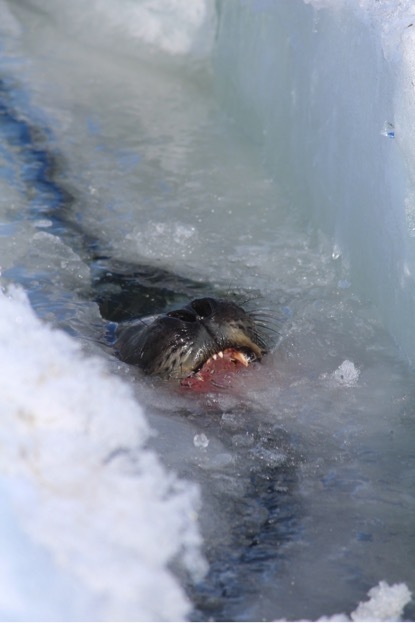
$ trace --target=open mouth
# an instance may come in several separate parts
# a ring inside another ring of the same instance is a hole
[[[212,355],[195,371],[180,381],[180,386],[197,391],[208,391],[229,385],[230,375],[234,373],[248,368],[251,363],[258,360],[257,355],[249,349],[242,349],[230,347]]]

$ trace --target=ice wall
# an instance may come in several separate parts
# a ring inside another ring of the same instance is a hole
[[[283,182],[297,206],[333,239],[333,255],[349,269],[352,285],[378,308],[384,322],[410,361],[415,361],[415,332],[411,329],[414,312],[415,160],[414,122],[415,106],[415,7],[412,1],[372,0],[246,0],[236,3],[219,1],[215,69],[219,96],[251,140],[261,142],[266,164],[277,180]]]

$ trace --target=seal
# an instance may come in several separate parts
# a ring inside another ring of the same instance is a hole
[[[127,363],[137,365],[146,375],[155,375],[165,378],[180,379],[182,386],[194,387],[218,374],[247,367],[254,361],[260,361],[268,351],[268,340],[264,324],[255,312],[249,312],[233,301],[211,297],[206,297],[193,300],[183,307],[152,317],[122,323],[118,326],[115,347],[119,358]]]

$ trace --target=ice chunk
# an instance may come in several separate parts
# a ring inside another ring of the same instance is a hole
[[[199,434],[196,434],[193,439],[194,446],[198,448],[206,448],[209,444],[209,440],[207,436],[203,433]]]
[[[351,621],[374,621],[378,622],[389,621],[397,621],[401,620],[404,607],[411,601],[412,595],[405,583],[389,585],[385,581],[381,581],[378,585],[369,590],[368,595],[371,598],[365,602],[360,602],[357,608],[351,613],[350,618],[345,614],[337,614],[330,617],[322,617],[317,620],[320,622]]]
[[[356,367],[352,361],[346,360],[331,374],[323,374],[320,378],[328,381],[329,385],[337,385],[347,387],[352,387],[356,385],[358,381],[360,374],[360,370]]]
[[[351,613],[351,621],[399,621],[402,615],[403,608],[408,604],[412,596],[407,586],[403,583],[390,586],[385,581],[381,581],[377,586],[372,588],[368,593],[370,599],[366,602],[361,602],[356,610]]]
[[[356,384],[359,378],[360,374],[359,369],[355,367],[354,363],[346,359],[334,372],[330,377],[339,384],[345,386],[350,387]]]

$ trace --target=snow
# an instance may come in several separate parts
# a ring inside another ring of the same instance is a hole
[[[397,621],[401,619],[403,608],[411,601],[412,595],[408,588],[405,584],[398,584],[390,586],[385,582],[380,582],[379,585],[371,589],[368,593],[370,599],[366,602],[361,602],[355,611],[351,612],[351,621]]]
[[[405,584],[400,584],[390,585],[383,581],[368,591],[369,600],[359,603],[358,607],[348,616],[344,614],[338,614],[328,617],[322,617],[317,620],[323,622],[347,621],[364,622],[369,621],[384,622],[400,621],[402,616],[404,607],[411,601],[412,597],[411,593]]]
[[[177,581],[166,566],[178,556],[189,572],[199,578],[206,567],[198,551],[200,540],[197,524],[198,495],[195,487],[181,482],[162,468],[155,455],[144,447],[151,432],[127,385],[108,374],[99,360],[85,358],[73,340],[61,332],[52,330],[37,320],[21,290],[12,289],[0,296],[0,339],[1,361],[7,362],[0,377],[0,409],[2,424],[0,431],[0,487],[2,491],[2,513],[7,520],[1,524],[0,541],[8,544],[1,565],[2,585],[9,588],[1,592],[0,611],[2,617],[36,619],[62,616],[62,601],[69,608],[65,615],[74,619],[103,619],[178,620],[185,616],[189,605]],[[34,576],[37,590],[34,596],[28,580]],[[22,559],[22,547],[27,548],[28,555]]]

